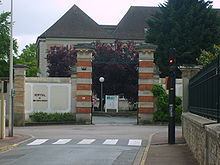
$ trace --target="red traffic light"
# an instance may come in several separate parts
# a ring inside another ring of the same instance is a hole
[[[174,64],[175,62],[175,60],[174,59],[170,59],[169,62],[169,64]]]

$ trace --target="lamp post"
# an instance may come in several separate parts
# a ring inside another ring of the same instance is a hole
[[[104,77],[100,77],[99,80],[101,84],[101,97],[100,101],[101,105],[101,111],[103,111],[103,87]]]
[[[8,134],[10,138],[11,137],[13,136],[13,0],[11,0],[11,16],[10,33],[10,61],[9,78],[10,87],[9,92],[9,115],[8,113],[9,117],[9,130]]]

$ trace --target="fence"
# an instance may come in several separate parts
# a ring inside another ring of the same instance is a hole
[[[189,81],[189,111],[195,114],[206,117],[212,119],[220,121],[219,97],[220,92],[219,81],[220,83],[219,70],[219,57],[213,61],[208,66],[204,68],[196,75]]]

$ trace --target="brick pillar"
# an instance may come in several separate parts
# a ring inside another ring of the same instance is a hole
[[[92,53],[94,49],[92,45],[90,44],[79,44],[75,46],[77,51],[77,66],[76,73],[77,71],[76,78],[77,78],[76,83],[76,121],[80,123],[91,124],[92,122],[92,116],[91,112],[92,108],[92,61]]]
[[[26,71],[27,67],[23,65],[19,64],[18,65],[14,65],[14,88],[16,93],[14,99],[14,125],[17,126],[24,126],[25,122],[25,81]]]
[[[71,94],[72,92],[71,97],[71,108],[73,113],[76,113],[76,91],[77,93],[76,86],[76,79],[77,81],[76,74],[76,67],[75,65],[72,69],[71,80],[71,86],[72,90]]]
[[[153,84],[158,84],[159,82],[159,78],[160,77],[156,76],[155,67],[156,67],[153,61],[154,61],[154,52],[156,48],[156,46],[149,44],[141,44],[136,47],[136,49],[139,53],[139,68],[138,95],[138,123],[143,124],[152,122],[153,115],[154,109],[154,99],[153,95],[151,91]]]

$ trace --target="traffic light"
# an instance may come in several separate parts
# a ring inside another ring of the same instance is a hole
[[[169,59],[169,64],[172,65],[176,62],[175,61],[174,59]]]
[[[171,48],[169,54],[169,62],[168,60],[169,64],[169,77],[175,77],[176,73],[175,70],[176,72],[176,56],[175,58],[176,54],[175,56],[176,52],[175,48]]]
[[[175,48],[171,48],[169,51],[169,65],[171,66],[176,65],[176,49]]]

